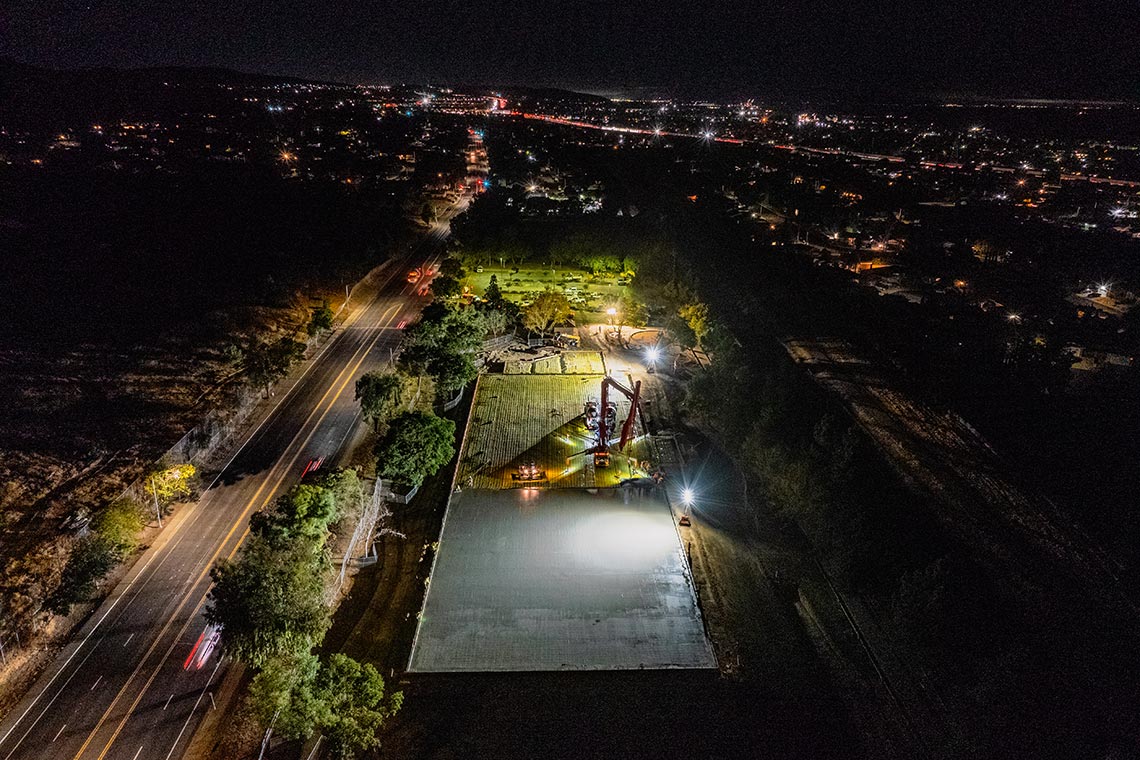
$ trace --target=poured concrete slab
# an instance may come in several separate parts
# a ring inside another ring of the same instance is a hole
[[[408,668],[414,672],[598,670],[715,667],[715,660],[703,630],[690,575],[668,505],[654,496],[639,497],[620,488],[600,491],[478,490],[453,494]]]
[[[521,376],[484,374],[478,380],[470,421],[460,456],[458,481],[464,488],[493,489],[515,487],[512,475],[522,463],[535,462],[546,476],[543,488],[585,488],[615,486],[624,478],[647,473],[637,470],[636,463],[655,459],[651,442],[639,423],[635,425],[635,436],[623,452],[613,451],[613,465],[607,469],[594,469],[592,459],[584,453],[594,445],[594,434],[586,429],[583,417],[584,402],[600,396],[602,375],[531,375]],[[629,402],[623,395],[614,392],[618,420],[624,420],[629,412]],[[629,383],[628,377],[618,377],[624,383]]]

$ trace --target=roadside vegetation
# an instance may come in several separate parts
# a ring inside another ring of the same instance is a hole
[[[197,490],[196,468],[189,464],[160,466],[146,475],[142,482],[145,496],[123,495],[93,514],[79,513],[75,520],[80,535],[72,546],[56,587],[45,603],[46,610],[58,615],[68,615],[73,605],[91,600],[95,595],[98,583],[108,572],[138,549],[141,534],[149,521],[176,501],[191,497]]]
[[[296,486],[250,520],[250,534],[235,560],[219,562],[211,572],[214,583],[205,613],[210,623],[220,628],[225,651],[254,671],[248,702],[263,726],[288,739],[307,739],[319,731],[336,757],[350,757],[377,745],[380,726],[400,709],[402,693],[389,691],[381,675],[371,666],[338,654],[322,659],[314,654],[330,625],[333,576],[327,543],[332,529],[337,523],[352,525],[359,519],[369,495],[354,469],[336,471]]]

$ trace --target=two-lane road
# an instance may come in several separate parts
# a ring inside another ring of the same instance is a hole
[[[246,534],[249,516],[297,482],[310,458],[334,460],[361,420],[354,398],[354,382],[362,373],[384,365],[400,340],[401,325],[415,318],[427,299],[417,294],[419,284],[406,283],[407,267],[438,260],[451,216],[463,208],[461,203],[421,240],[403,262],[394,262],[382,279],[377,298],[352,310],[341,329],[307,365],[302,376],[258,427],[253,430],[198,503],[182,508],[21,702],[0,721],[0,760],[43,758],[80,760],[180,758],[204,710],[212,708],[209,689],[222,675],[218,655],[213,653],[200,668],[184,667],[206,625],[202,613],[210,583],[209,570],[219,558],[233,557]]]

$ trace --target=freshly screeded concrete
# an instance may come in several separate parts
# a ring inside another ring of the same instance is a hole
[[[622,455],[615,454],[611,468],[594,470],[592,458],[584,453],[593,443],[593,437],[583,424],[583,407],[588,398],[599,399],[602,375],[506,375],[488,374],[480,377],[467,434],[460,456],[458,482],[462,488],[490,489],[511,488],[516,484],[511,477],[521,463],[535,462],[546,475],[543,488],[585,488],[615,486],[624,478],[648,474],[637,469],[634,463],[652,458],[649,442],[638,420],[633,440]],[[610,395],[617,406],[619,426],[629,412],[629,401],[618,392]],[[628,378],[618,376],[618,380],[627,384]]]
[[[640,496],[626,490],[517,489],[509,490],[466,490],[452,496],[409,666],[412,672],[598,670],[715,667],[715,660],[703,630],[690,575],[668,506],[656,496]]]

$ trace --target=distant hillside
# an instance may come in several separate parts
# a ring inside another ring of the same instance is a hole
[[[278,84],[306,83],[306,80],[247,73],[216,67],[158,67],[131,69],[96,67],[67,70],[55,70],[28,65],[8,58],[0,58],[0,92],[5,94],[0,100],[0,125],[34,130],[62,128],[80,123],[107,120],[154,117],[184,112],[190,104],[199,104],[220,86],[262,87]]]
[[[498,89],[508,100],[527,102],[545,102],[556,101],[578,103],[606,103],[610,100],[598,95],[551,87],[526,87],[519,86]]]

